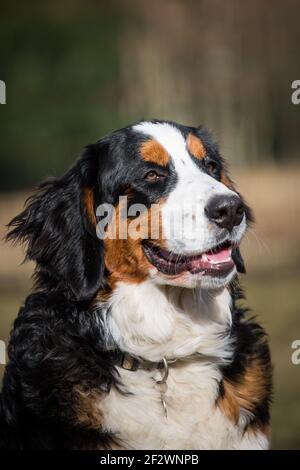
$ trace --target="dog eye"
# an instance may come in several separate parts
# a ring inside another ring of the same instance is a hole
[[[152,170],[148,172],[144,177],[145,180],[153,182],[157,181],[165,177],[163,176],[165,175],[158,174],[156,171]]]
[[[210,159],[206,159],[205,162],[205,166],[208,171],[213,174],[215,174],[218,170],[218,166],[216,161]]]

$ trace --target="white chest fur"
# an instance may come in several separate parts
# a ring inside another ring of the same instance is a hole
[[[217,294],[196,292],[188,289],[160,288],[148,282],[137,287],[120,285],[111,300],[110,311],[105,320],[106,328],[122,350],[155,362],[163,357],[174,358],[200,352],[203,356],[202,360],[185,363],[179,362],[169,367],[168,388],[165,398],[168,411],[167,418],[163,411],[160,391],[155,382],[162,377],[159,371],[138,370],[134,372],[118,368],[126,395],[113,388],[99,403],[105,428],[114,433],[124,448],[145,449],[215,449],[266,448],[268,444],[266,438],[261,434],[243,434],[242,427],[231,422],[216,405],[221,377],[217,364],[226,361],[230,361],[232,351],[229,336],[231,321],[229,293],[225,290]]]

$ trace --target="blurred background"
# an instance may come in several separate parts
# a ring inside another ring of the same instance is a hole
[[[52,0],[19,2],[17,10],[13,3],[0,0],[0,79],[6,81],[7,105],[0,105],[0,221],[1,225],[0,264],[0,339],[6,341],[14,318],[31,284],[32,264],[19,265],[23,258],[22,250],[4,245],[5,224],[22,208],[25,198],[36,183],[47,176],[61,174],[80,152],[82,146],[97,140],[107,132],[143,118],[168,118],[189,125],[203,124],[212,131],[220,143],[223,154],[230,162],[233,178],[254,210],[257,223],[249,232],[243,244],[248,274],[241,279],[247,293],[247,302],[269,333],[274,366],[275,385],[272,418],[273,448],[300,448],[300,367],[291,363],[291,343],[300,337],[299,299],[300,261],[299,245],[300,237],[300,107],[291,103],[291,83],[300,77],[300,2],[295,0],[251,1],[223,0],[112,0],[108,1]]]

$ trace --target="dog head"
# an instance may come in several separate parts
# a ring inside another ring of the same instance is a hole
[[[51,180],[43,184],[34,196],[30,198],[24,211],[11,222],[8,238],[24,241],[27,245],[27,257],[37,262],[37,277],[40,285],[46,282],[56,289],[66,288],[76,300],[91,299],[100,291],[119,281],[138,283],[150,278],[157,284],[169,284],[187,287],[220,288],[230,283],[237,271],[244,271],[244,266],[238,246],[251,218],[250,210],[234,187],[226,172],[226,168],[216,145],[207,131],[202,128],[192,128],[165,121],[142,122],[114,132],[94,144],[86,147],[82,155],[75,164],[62,178]]]

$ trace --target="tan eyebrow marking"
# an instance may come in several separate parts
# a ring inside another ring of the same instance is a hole
[[[144,161],[155,163],[162,166],[166,166],[169,162],[170,158],[168,153],[160,143],[155,140],[151,139],[152,140],[148,140],[141,145],[141,155]]]
[[[189,151],[195,158],[202,159],[205,157],[206,153],[204,146],[201,140],[193,134],[191,133],[190,132],[187,138],[187,147]]]

